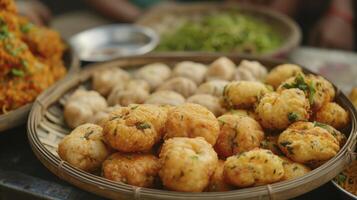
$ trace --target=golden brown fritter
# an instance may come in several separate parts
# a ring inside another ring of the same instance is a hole
[[[223,173],[224,167],[224,162],[226,161],[220,160],[219,160],[216,168],[212,176],[211,177],[208,187],[207,186],[206,191],[211,192],[220,192],[229,191],[234,189],[234,187],[226,183],[224,179]]]
[[[327,124],[337,129],[342,129],[346,127],[350,121],[349,114],[347,111],[336,103],[332,102],[329,102],[322,106],[320,110],[316,113],[315,120],[322,123]]]
[[[228,83],[225,87],[223,93],[223,97],[225,105],[230,108],[251,108],[257,103],[259,99],[269,92],[267,88],[263,83],[250,81],[235,81]]]
[[[283,153],[289,158],[294,161],[299,163],[313,165],[317,164],[321,164],[335,156],[340,149],[339,143],[335,137],[325,129],[318,126],[311,127],[310,122],[296,122],[299,124],[292,124],[290,127],[280,134],[278,141],[278,144]]]
[[[306,95],[309,100],[311,106],[310,106],[313,111],[317,111],[318,110],[325,104],[329,102],[334,101],[333,100],[335,96],[335,91],[333,85],[328,81],[322,77],[320,76],[316,76],[311,74],[307,75],[301,73],[296,76],[288,79],[281,84],[277,90],[279,93],[280,91],[292,88],[297,88],[303,91]]]
[[[188,137],[192,138],[197,137],[202,137],[206,139],[206,141],[213,145],[215,144],[218,137],[219,129],[219,125],[218,121],[214,115],[209,110],[202,106],[197,104],[186,103],[186,104],[181,105],[174,108],[169,111],[166,124],[166,132],[165,139],[176,137]]]
[[[280,93],[273,92],[265,95],[260,101],[255,111],[257,113],[260,123],[264,128],[271,129],[275,129],[282,130],[288,127],[292,123],[296,121],[303,121],[309,119],[309,112],[310,104],[303,91],[298,89],[287,89],[289,90],[284,90]]]
[[[111,146],[116,149],[123,152],[147,152],[161,139],[167,117],[166,110],[158,106],[154,105],[144,104],[146,105],[133,105],[129,107],[122,107],[117,109],[111,113],[109,119],[104,123],[103,132],[106,139]]]
[[[345,135],[331,126],[323,123],[317,122],[305,122],[301,121],[303,122],[297,122],[293,124],[290,125],[289,128],[294,129],[304,130],[305,129],[311,129],[315,127],[319,127],[324,129],[328,131],[331,135],[335,137],[335,138],[338,142],[341,148],[344,145],[347,139]]]
[[[283,161],[284,173],[285,171],[284,176],[282,179],[283,180],[291,180],[297,178],[306,174],[310,172],[311,170],[310,168],[306,166],[299,163],[294,162],[289,159],[285,157],[281,157],[281,158]]]
[[[102,166],[102,176],[110,180],[116,181],[140,187],[153,187],[155,179],[160,169],[159,159],[154,156],[147,154],[129,154],[117,152],[113,154],[105,160]]]
[[[214,147],[219,156],[223,158],[231,156],[236,154],[245,152],[251,150],[260,146],[260,142],[264,139],[264,133],[261,127],[258,122],[251,118],[246,116],[230,115],[224,115],[218,118],[218,120],[220,123],[220,132],[216,143]]]
[[[91,172],[99,168],[104,160],[109,156],[111,151],[104,141],[104,138],[102,133],[102,129],[100,126],[93,124],[83,124],[75,129],[60,142],[58,148],[58,154],[60,158],[68,162],[73,166],[86,171]]]
[[[217,155],[210,144],[202,137],[190,138],[177,137],[166,140],[164,143],[160,153],[160,157],[161,169],[159,173],[164,186],[170,190],[186,192],[201,192],[208,186],[210,178],[215,171],[218,161]]]
[[[281,64],[283,65],[279,65],[272,69],[268,74],[266,78],[266,83],[273,86],[274,88],[278,88],[279,85],[286,80],[297,75],[297,74],[302,72],[301,66],[300,68],[299,66],[292,64]]]
[[[232,156],[227,159],[224,165],[224,177],[226,182],[230,184],[234,185],[238,187],[245,187],[263,185],[273,183],[279,181],[283,178],[284,174],[284,170],[283,166],[282,161],[278,156],[274,155],[271,151],[262,149],[255,149],[250,151]]]

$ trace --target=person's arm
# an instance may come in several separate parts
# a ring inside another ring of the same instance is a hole
[[[132,22],[136,20],[141,14],[142,12],[139,8],[132,4],[127,0],[84,0],[87,2],[95,9],[101,13],[103,15],[117,21],[126,22]]]
[[[355,31],[353,27],[354,20],[355,14],[353,10],[353,0],[332,0],[328,10],[324,16],[320,20],[314,28],[310,35],[309,42],[311,45],[329,48],[335,48],[349,50],[354,50]]]

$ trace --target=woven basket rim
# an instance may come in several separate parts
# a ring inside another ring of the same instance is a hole
[[[350,112],[351,120],[351,131],[347,141],[336,156],[318,168],[303,176],[289,181],[284,181],[267,185],[224,192],[213,192],[195,193],[177,192],[157,189],[141,188],[108,180],[104,178],[80,170],[71,166],[50,152],[41,142],[36,132],[37,124],[44,115],[44,111],[53,103],[57,102],[59,98],[71,88],[76,86],[87,79],[94,71],[104,67],[109,67],[125,61],[129,63],[142,59],[149,59],[150,62],[160,60],[160,58],[165,58],[173,62],[193,58],[198,58],[200,54],[173,55],[173,54],[156,54],[152,55],[137,56],[122,58],[114,61],[97,64],[93,64],[84,70],[77,76],[72,75],[61,81],[61,85],[52,91],[48,91],[40,96],[35,102],[30,114],[27,126],[28,130],[28,139],[35,154],[43,164],[58,176],[84,189],[90,186],[102,191],[89,191],[108,197],[103,191],[107,191],[130,193],[135,196],[139,190],[139,196],[164,199],[169,198],[178,199],[183,198],[187,199],[208,198],[212,199],[217,198],[235,198],[239,197],[250,198],[263,195],[273,198],[277,193],[281,193],[289,189],[292,190],[298,186],[302,187],[307,183],[312,182],[313,187],[305,188],[303,192],[308,192],[329,181],[341,171],[345,165],[351,161],[349,152],[355,148],[356,136],[357,114],[352,104],[345,95],[337,90],[336,99]],[[252,59],[263,62],[271,61],[281,65],[284,61],[271,59],[259,59],[252,56],[244,56],[230,55],[227,57],[238,59]],[[228,54],[214,54],[208,55],[204,54],[206,59],[216,58],[222,55]],[[287,197],[292,198],[303,193],[297,194],[285,194]],[[87,185],[76,184],[72,179]],[[305,72],[315,74],[305,68]]]

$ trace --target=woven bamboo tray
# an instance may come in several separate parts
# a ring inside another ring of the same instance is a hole
[[[67,95],[78,87],[89,87],[89,81],[91,74],[96,72],[99,69],[110,67],[119,67],[129,70],[149,63],[158,62],[163,62],[171,66],[180,61],[188,60],[205,63],[210,63],[221,55],[213,54],[180,54],[175,56],[171,55],[150,55],[134,57],[129,57],[105,63],[95,64],[87,68],[80,73],[75,75],[71,75],[61,82],[59,86],[42,94],[36,101],[29,116],[28,125],[28,138],[31,146],[35,154],[42,163],[51,171],[62,179],[78,187],[88,191],[108,198],[125,200],[130,199],[145,199],[149,200],[154,199],[181,199],[190,200],[199,199],[210,200],[223,199],[227,200],[240,199],[283,199],[292,198],[312,190],[329,181],[339,173],[352,159],[352,153],[355,147],[356,131],[356,112],[346,96],[337,90],[336,101],[351,113],[351,123],[344,133],[348,138],[347,142],[336,156],[323,165],[302,177],[289,181],[285,181],[268,185],[225,192],[195,193],[188,193],[167,191],[155,189],[140,188],[122,183],[114,182],[106,179],[83,171],[73,167],[58,157],[57,151],[57,147],[62,138],[71,131],[65,124],[63,117],[63,104],[66,100]],[[266,59],[258,59],[254,57],[242,57],[233,55],[229,56],[234,62],[238,63],[243,59],[258,60],[269,68],[282,63],[282,61]]]
[[[182,24],[180,19],[189,19],[193,20],[197,18],[211,13],[228,11],[234,9],[242,13],[248,14],[263,20],[268,24],[274,27],[275,30],[281,35],[284,40],[283,44],[279,48],[263,54],[259,54],[259,56],[274,57],[283,57],[300,45],[301,39],[301,31],[298,25],[291,19],[287,16],[265,8],[263,7],[251,5],[242,5],[234,3],[204,3],[168,4],[159,5],[151,9],[138,20],[136,24],[150,27],[160,35],[169,30],[175,29]]]
[[[0,132],[4,131],[11,128],[24,124],[27,120],[28,115],[32,106],[32,103],[29,103],[15,110],[13,110],[5,114],[0,115]],[[64,54],[64,65],[66,66],[67,70],[67,75],[74,73],[79,71],[80,63],[79,65],[79,60],[71,48],[68,48]],[[46,90],[50,90],[56,87],[57,83],[51,86]]]

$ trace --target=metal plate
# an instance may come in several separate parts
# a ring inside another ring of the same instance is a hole
[[[82,32],[75,35],[70,39],[70,43],[79,56],[81,60],[93,62],[98,61],[105,61],[124,56],[135,55],[139,55],[147,53],[154,49],[157,45],[159,40],[158,36],[152,29],[141,26],[122,24],[114,24],[112,25],[107,25],[87,30]]]

